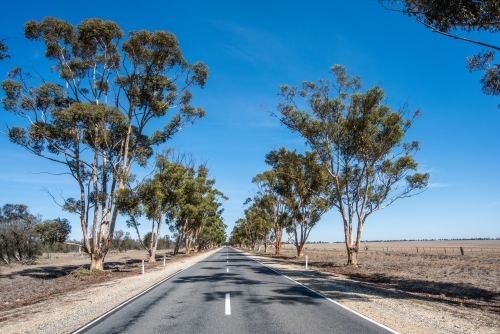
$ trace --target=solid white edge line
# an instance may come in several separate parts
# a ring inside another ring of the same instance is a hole
[[[207,259],[205,258],[201,260],[196,262],[185,268],[179,270],[163,279],[147,289],[125,301],[120,304],[102,315],[71,333],[76,334],[87,328],[105,317],[111,313],[131,302],[142,295],[146,293],[157,286],[163,283],[174,276],[187,269],[193,266],[201,261]],[[208,258],[216,253],[210,255],[206,257]]]
[[[256,262],[275,272],[280,275],[305,288],[312,292],[341,307],[359,316],[364,319],[385,329],[392,333],[401,334],[395,330],[388,327],[368,317],[337,302],[327,297],[321,293],[299,282],[298,282],[291,278],[274,269],[251,257],[247,255],[247,256]],[[243,252],[235,249],[236,251]]]
[[[225,315],[231,315],[230,300],[230,293],[226,293],[225,296]]]

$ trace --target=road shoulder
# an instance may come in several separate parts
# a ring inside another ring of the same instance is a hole
[[[274,259],[245,252],[250,257],[278,271],[296,281],[361,314],[401,333],[497,333],[500,325],[498,319],[494,319],[476,310],[428,301],[424,299],[402,291],[380,287],[373,284],[356,281],[342,276],[313,269],[305,270],[304,266],[287,263],[279,259]]]

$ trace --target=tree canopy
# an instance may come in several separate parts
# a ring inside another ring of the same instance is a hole
[[[8,48],[4,41],[6,40],[0,40],[0,60],[3,60],[11,57],[8,54]]]

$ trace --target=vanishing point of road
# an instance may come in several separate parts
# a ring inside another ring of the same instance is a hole
[[[201,333],[340,333],[344,334],[375,333],[392,333],[389,329],[368,320],[336,304],[317,293],[285,277],[243,254],[229,247],[223,247],[218,251],[153,288],[139,297],[74,333]]]

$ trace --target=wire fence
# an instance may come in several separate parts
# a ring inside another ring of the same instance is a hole
[[[460,255],[468,255],[491,254],[500,254],[500,248],[482,247],[416,247],[383,247],[363,246],[360,251],[371,251],[392,252],[407,253],[430,254],[444,254],[451,255],[455,254]]]

